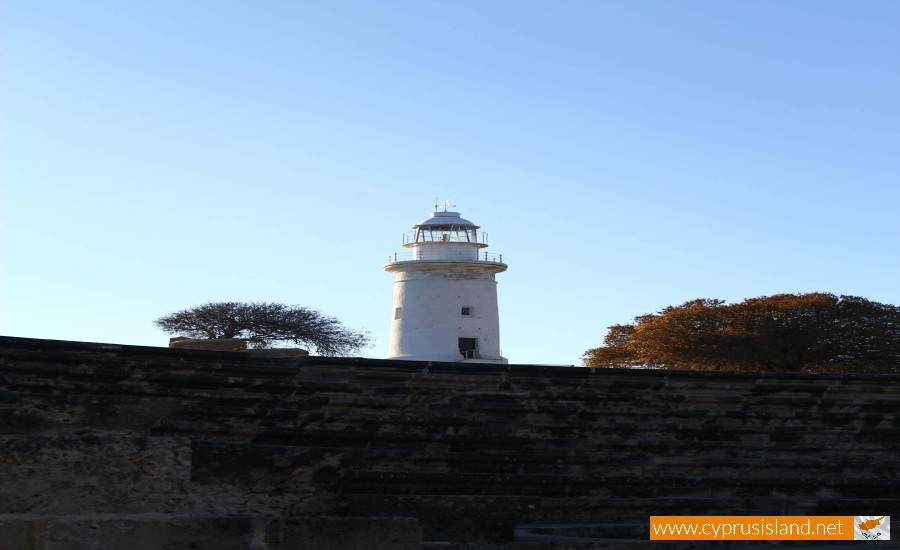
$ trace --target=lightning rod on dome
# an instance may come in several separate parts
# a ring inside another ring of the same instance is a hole
[[[446,212],[448,211],[448,208],[455,208],[456,206],[455,204],[451,204],[451,200],[447,199],[441,202],[438,198],[436,198],[435,207],[435,211],[438,211],[438,207],[443,207],[443,211]]]

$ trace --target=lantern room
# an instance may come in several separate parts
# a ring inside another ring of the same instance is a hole
[[[486,234],[479,235],[478,231],[479,227],[468,220],[461,218],[458,212],[443,211],[445,212],[432,212],[431,217],[414,225],[414,233],[408,238],[404,238],[404,247],[411,248],[418,244],[431,243],[463,243],[472,244],[480,248],[487,247]],[[479,243],[479,236],[483,238]]]

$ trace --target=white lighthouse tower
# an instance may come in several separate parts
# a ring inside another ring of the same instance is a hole
[[[445,211],[449,205],[445,202],[442,211],[432,212],[430,217],[414,225],[412,234],[404,235],[404,247],[409,251],[392,255],[383,269],[394,274],[393,309],[389,359],[466,362],[471,363],[507,363],[500,350],[498,305],[495,275],[508,269],[501,256],[483,251],[488,246],[486,234],[478,231],[479,226],[461,217],[458,212]]]

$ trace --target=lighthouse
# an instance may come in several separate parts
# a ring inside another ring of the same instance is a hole
[[[391,255],[383,269],[394,274],[393,306],[390,338],[389,359],[478,363],[507,363],[500,350],[497,286],[495,275],[508,269],[500,255],[487,252],[488,238],[474,223],[447,209],[450,205],[445,201],[442,211],[432,212],[430,217],[415,224],[412,233],[404,235],[403,246],[407,251]]]

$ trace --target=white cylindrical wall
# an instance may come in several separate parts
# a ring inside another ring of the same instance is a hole
[[[476,338],[478,342],[478,359],[504,363],[500,353],[499,324],[495,270],[471,265],[467,267],[460,265],[440,268],[423,266],[422,270],[408,267],[394,272],[393,313],[389,358],[398,359],[445,361],[461,361],[463,357],[459,351],[459,338]],[[469,316],[461,314],[464,307],[471,308]]]
[[[457,243],[426,243],[415,245],[413,253],[413,259],[418,260],[477,260],[479,249],[471,244]]]

